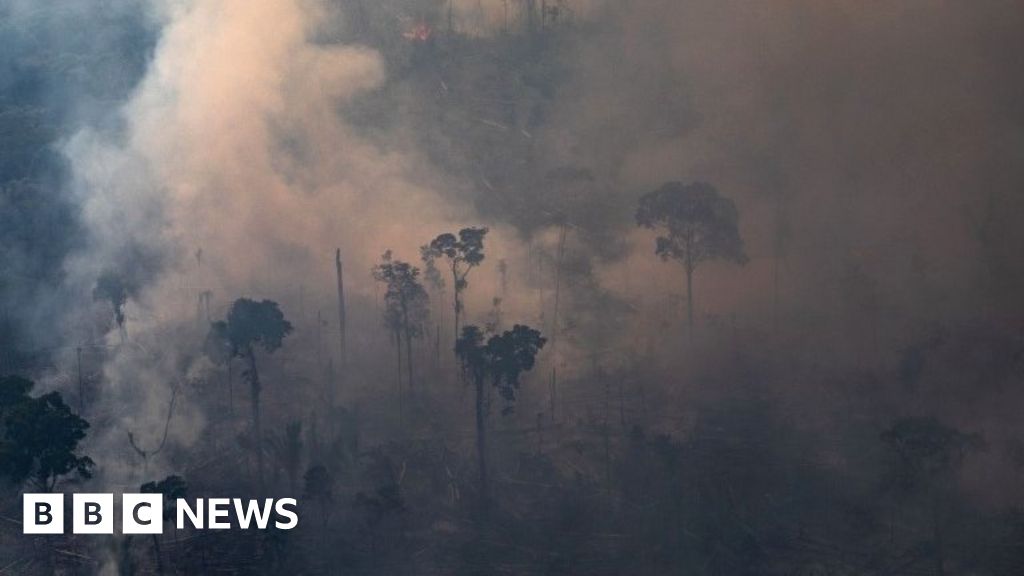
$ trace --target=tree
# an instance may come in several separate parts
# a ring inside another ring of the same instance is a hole
[[[188,484],[181,476],[171,475],[158,482],[148,482],[140,486],[140,492],[144,494],[161,494],[164,499],[162,522],[171,522],[174,518],[177,500],[186,497],[188,490]],[[159,534],[152,534],[152,539],[158,574],[164,574],[160,544]]]
[[[256,359],[256,349],[261,348],[268,353],[272,353],[281,347],[284,339],[293,329],[291,323],[286,320],[277,303],[269,300],[257,301],[241,297],[233,303],[223,327],[214,324],[210,334],[224,339],[222,345],[234,356],[248,361],[248,368],[243,374],[250,386],[254,441],[254,447],[257,457],[258,480],[263,487],[263,442],[260,407],[261,383],[259,377]]]
[[[475,325],[466,326],[456,344],[456,353],[462,362],[463,368],[474,384],[475,393],[476,424],[481,510],[486,512],[489,499],[488,471],[486,457],[486,428],[485,385],[489,382],[509,404],[515,401],[515,395],[520,383],[521,374],[532,369],[537,355],[546,342],[538,330],[517,323],[512,329],[490,337],[484,345],[484,333]],[[511,411],[510,405],[502,413]]]
[[[888,484],[898,493],[900,501],[906,501],[908,496],[916,494],[922,497],[931,517],[935,570],[937,576],[944,574],[944,509],[951,498],[949,493],[956,475],[968,453],[984,449],[985,445],[982,437],[972,434],[966,434],[931,417],[901,418],[881,434],[881,439],[896,455],[895,461],[889,472]]]
[[[277,468],[283,468],[288,478],[288,485],[291,494],[297,494],[298,484],[303,448],[302,431],[302,421],[295,420],[288,423],[282,433],[271,435],[267,442],[269,451]]]
[[[424,263],[424,271],[423,276],[437,300],[437,320],[433,323],[435,327],[435,361],[440,362],[440,349],[441,327],[444,321],[444,299],[445,283],[442,275],[436,264],[436,260],[432,255],[431,249],[429,245],[425,245],[420,247],[421,258]]]
[[[463,293],[468,286],[467,277],[471,270],[484,260],[483,241],[489,229],[472,227],[459,230],[458,237],[453,234],[447,233],[440,234],[422,249],[422,257],[429,267],[432,261],[437,258],[443,257],[447,259],[452,276],[454,296],[453,295],[455,337],[458,341],[461,315],[464,309],[462,297]]]
[[[702,262],[713,260],[723,260],[742,265],[748,261],[738,227],[738,211],[733,201],[720,195],[717,189],[709,183],[697,182],[689,184],[674,181],[663,184],[660,188],[641,197],[636,215],[637,225],[645,228],[662,230],[665,234],[657,236],[655,253],[664,260],[673,259],[682,262],[686,273],[688,327],[692,333],[693,323],[693,273]]]
[[[38,490],[46,492],[52,491],[60,478],[73,473],[84,479],[89,479],[94,464],[90,457],[76,455],[79,442],[85,438],[89,423],[71,411],[57,391],[34,398],[28,395],[34,385],[32,381],[16,376],[0,378],[0,476],[4,476],[17,486],[28,482]]]
[[[233,386],[232,361],[234,357],[238,356],[238,351],[234,348],[228,335],[228,327],[226,321],[217,321],[210,324],[210,329],[203,344],[203,353],[215,366],[225,366],[228,403],[229,416],[233,422],[234,417],[233,404]]]
[[[304,481],[303,498],[316,504],[321,516],[322,529],[326,535],[330,515],[330,510],[333,503],[333,491],[334,479],[329,469],[321,464],[316,464],[307,469],[303,477]]]
[[[413,385],[413,373],[411,341],[423,335],[425,323],[429,313],[429,296],[419,280],[420,270],[405,262],[393,259],[390,249],[383,254],[381,263],[373,268],[373,278],[386,286],[385,301],[385,325],[396,335],[396,344],[400,346],[402,337],[404,337],[406,352],[406,363],[409,386]]]

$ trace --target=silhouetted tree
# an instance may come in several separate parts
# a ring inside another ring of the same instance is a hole
[[[435,360],[439,362],[440,358],[440,349],[441,327],[444,321],[444,301],[445,283],[442,275],[436,264],[436,258],[431,256],[431,250],[429,245],[425,245],[420,247],[421,258],[424,263],[424,271],[423,276],[435,297],[437,302],[437,318],[433,323],[435,327]]]
[[[243,374],[250,383],[254,441],[253,446],[257,456],[258,477],[261,488],[263,484],[263,439],[260,415],[260,403],[261,385],[257,367],[255,349],[261,346],[267,353],[272,353],[281,347],[283,340],[292,330],[292,324],[286,320],[277,303],[269,300],[257,302],[246,298],[240,298],[234,302],[228,313],[224,328],[215,328],[210,334],[219,334],[227,340],[222,345],[235,356],[245,359],[249,366]]]
[[[422,336],[429,311],[429,298],[419,279],[419,269],[405,262],[393,259],[390,249],[383,254],[381,263],[373,268],[373,278],[386,286],[385,299],[385,324],[399,337],[404,337],[406,352],[406,362],[409,386],[413,385],[413,372],[411,340]]]
[[[176,500],[187,497],[188,487],[187,483],[181,476],[171,475],[158,482],[149,482],[140,486],[140,492],[146,494],[162,494],[164,501],[162,523],[170,522],[175,518]],[[164,574],[159,534],[152,534],[152,539],[157,566],[158,574]]]
[[[284,469],[288,478],[290,494],[297,494],[298,488],[298,480],[303,452],[302,423],[296,420],[288,423],[282,433],[275,435],[268,439],[267,446],[276,466]]]
[[[40,491],[51,492],[61,477],[74,473],[84,479],[90,478],[93,462],[90,457],[76,455],[79,442],[85,438],[89,423],[70,411],[59,393],[54,391],[35,398],[28,395],[35,383],[19,376],[0,377],[0,476],[7,477],[15,486],[27,482]]]
[[[981,436],[963,433],[931,417],[901,418],[881,434],[882,441],[892,449],[896,456],[894,464],[889,471],[888,485],[898,493],[901,501],[914,494],[922,497],[931,517],[933,546],[936,576],[942,576],[945,571],[944,548],[944,511],[955,476],[967,455],[985,447]]]
[[[484,335],[477,326],[466,326],[456,344],[456,353],[462,362],[463,368],[472,380],[475,390],[476,427],[481,501],[481,510],[486,512],[489,500],[489,490],[486,454],[486,433],[485,384],[489,382],[509,404],[514,402],[522,373],[533,368],[536,356],[546,341],[536,329],[517,324],[511,330],[492,336],[484,343]],[[510,411],[512,407],[507,407],[504,412]]]
[[[215,366],[224,366],[228,399],[229,416],[233,417],[233,359],[238,355],[238,351],[234,348],[228,335],[228,329],[226,321],[218,321],[210,323],[210,329],[204,342],[203,353]]]
[[[422,254],[424,261],[428,262],[439,257],[443,257],[447,259],[452,275],[454,295],[454,317],[455,339],[459,338],[460,317],[464,309],[462,295],[468,285],[466,278],[471,270],[484,260],[483,241],[488,231],[488,228],[464,228],[458,232],[458,237],[450,233],[441,234],[431,241]]]
[[[692,279],[694,271],[702,262],[712,260],[724,260],[743,265],[747,260],[738,226],[738,212],[733,201],[720,195],[715,186],[702,182],[684,184],[680,182],[669,182],[640,198],[636,218],[637,226],[664,231],[656,240],[656,254],[664,260],[673,259],[682,262],[686,273],[687,291],[687,312],[688,326],[692,332],[693,322],[693,296]]]
[[[321,517],[322,529],[326,531],[330,515],[330,508],[333,503],[333,493],[334,479],[328,468],[321,464],[315,464],[306,471],[303,478],[304,482],[303,496],[304,500],[315,503]]]

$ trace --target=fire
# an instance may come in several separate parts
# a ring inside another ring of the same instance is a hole
[[[430,39],[432,33],[432,29],[428,24],[421,22],[416,24],[411,28],[403,33],[403,36],[407,39],[414,42],[424,42]]]

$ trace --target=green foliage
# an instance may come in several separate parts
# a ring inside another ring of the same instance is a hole
[[[489,229],[472,227],[462,229],[458,232],[458,236],[450,233],[440,234],[420,251],[425,263],[437,258],[443,257],[448,260],[453,274],[456,292],[462,292],[467,286],[466,277],[471,269],[482,263],[485,257],[483,241]]]
[[[227,342],[235,355],[247,354],[253,347],[258,345],[268,352],[272,352],[280,348],[285,337],[293,331],[292,324],[286,320],[277,303],[269,300],[256,301],[245,298],[240,298],[234,302],[228,314],[225,328],[218,328],[227,338]]]
[[[430,285],[436,291],[444,290],[445,285],[444,280],[436,264],[436,258],[429,245],[425,245],[420,247],[421,258],[424,263],[424,277]]]
[[[490,337],[484,345],[482,331],[476,326],[466,326],[456,345],[456,352],[466,370],[476,378],[487,378],[498,390],[502,397],[509,401],[515,401],[515,392],[519,386],[522,373],[531,370],[535,363],[535,358],[546,342],[538,330],[517,323],[512,329]]]
[[[162,494],[165,501],[163,521],[168,522],[174,518],[175,510],[173,502],[180,498],[186,498],[188,491],[188,484],[182,477],[175,475],[170,475],[162,480],[155,482],[149,482],[145,483],[140,486],[140,492],[146,494]]]
[[[34,383],[21,377],[12,376],[0,379],[0,474],[18,486],[28,481],[39,490],[50,491],[61,477],[74,473],[83,478],[90,478],[93,462],[90,458],[76,454],[79,442],[85,438],[88,422],[71,412],[58,392],[50,392],[34,399],[28,395]]]
[[[720,195],[715,186],[702,182],[684,184],[680,182],[668,182],[656,190],[641,197],[636,215],[637,225],[650,229],[661,229],[666,233],[656,238],[656,253],[663,259],[679,259],[690,271],[703,261],[721,259],[744,265],[747,259],[738,227],[738,212],[733,201]]]
[[[419,280],[420,270],[406,262],[393,259],[390,249],[383,254],[381,264],[374,267],[372,272],[375,280],[384,284],[386,288],[384,298],[386,306],[385,311],[385,324],[390,330],[404,333],[411,337],[418,337],[422,335],[426,319],[429,313],[429,296]]]

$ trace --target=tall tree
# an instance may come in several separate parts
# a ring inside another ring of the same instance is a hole
[[[386,286],[385,297],[385,323],[396,335],[399,347],[403,337],[405,342],[408,385],[413,385],[412,339],[422,336],[429,311],[429,296],[419,280],[420,270],[408,263],[393,258],[390,249],[383,254],[381,263],[373,268],[373,278]]]
[[[51,492],[61,477],[71,474],[87,479],[91,477],[93,462],[89,457],[77,455],[78,444],[85,436],[89,423],[71,411],[58,392],[51,392],[35,398],[28,395],[34,385],[32,381],[16,376],[0,378],[0,476],[7,477],[15,486],[27,482],[40,491]]]
[[[148,482],[140,486],[140,492],[144,494],[162,494],[164,501],[161,522],[168,523],[174,519],[176,503],[178,499],[185,498],[188,491],[188,484],[181,476],[171,475],[158,482]],[[154,553],[157,563],[157,574],[164,574],[159,534],[151,534],[154,548]]]
[[[210,324],[210,329],[203,344],[203,353],[215,366],[224,366],[228,399],[229,418],[234,419],[233,398],[233,359],[238,355],[238,351],[234,348],[228,335],[227,321],[217,321]]]
[[[490,337],[484,344],[484,333],[475,325],[466,326],[456,344],[456,353],[463,363],[463,368],[474,384],[475,394],[476,427],[481,509],[485,513],[489,502],[489,487],[486,451],[486,422],[485,387],[488,383],[497,389],[499,393],[510,405],[504,411],[510,411],[520,384],[521,373],[533,369],[536,356],[546,342],[538,330],[517,324],[512,329]]]
[[[298,483],[303,451],[302,424],[300,420],[294,420],[286,424],[284,430],[277,434],[270,433],[267,442],[267,447],[275,467],[274,477],[276,478],[276,470],[283,468],[287,476],[290,494],[298,494]]]
[[[681,262],[685,268],[687,289],[687,320],[691,334],[693,326],[693,273],[702,262],[713,260],[723,260],[742,265],[748,260],[738,226],[738,211],[733,201],[721,195],[715,187],[705,182],[696,182],[688,184],[675,181],[667,183],[640,198],[636,218],[636,225],[665,232],[657,237],[655,251],[663,260],[673,259]]]
[[[258,479],[262,489],[264,466],[263,442],[260,407],[261,383],[259,377],[256,358],[256,349],[261,348],[268,353],[272,353],[281,347],[284,338],[291,333],[293,328],[290,322],[286,320],[277,303],[269,300],[256,301],[241,297],[233,303],[223,328],[214,327],[214,331],[219,331],[226,340],[225,344],[232,354],[248,362],[248,367],[243,374],[250,384],[254,442],[257,459]]]
[[[422,256],[425,262],[429,262],[437,258],[443,257],[447,259],[452,276],[454,296],[454,338],[459,339],[460,318],[464,308],[462,296],[468,285],[467,277],[471,270],[484,260],[483,241],[489,229],[472,227],[462,229],[458,232],[458,236],[450,233],[441,234],[431,241],[422,252]]]
[[[339,327],[339,367],[342,379],[346,378],[347,370],[347,330],[346,307],[344,287],[344,276],[340,248],[336,249],[336,277],[338,301]]]
[[[440,270],[436,267],[436,259],[431,256],[431,249],[429,245],[425,245],[420,247],[421,258],[424,263],[424,271],[423,276],[435,297],[437,302],[437,319],[433,322],[435,329],[435,339],[434,343],[435,349],[435,361],[439,363],[440,359],[440,350],[441,326],[444,321],[444,300],[445,282]]]

